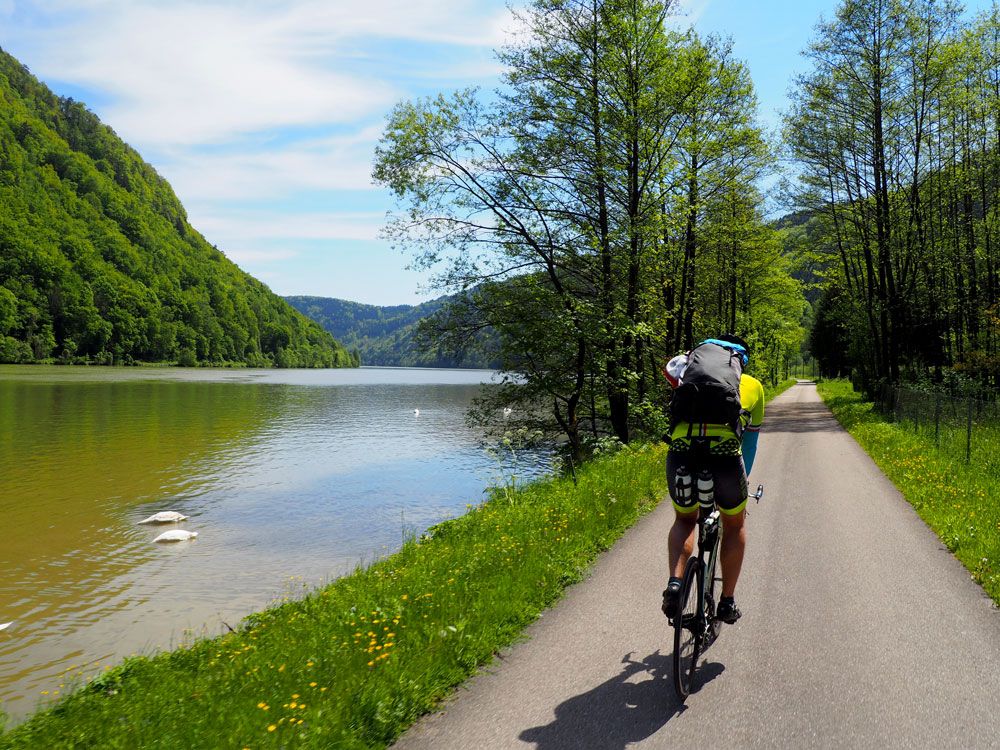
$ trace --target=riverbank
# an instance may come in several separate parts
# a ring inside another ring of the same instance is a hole
[[[627,447],[580,467],[575,478],[551,478],[514,490],[497,490],[489,501],[409,542],[396,554],[305,596],[248,618],[236,632],[157,656],[132,658],[88,683],[66,681],[63,691],[77,689],[0,738],[3,748],[72,747],[382,747],[502,648],[516,640],[524,627],[561,596],[566,586],[581,578],[594,558],[665,495],[664,445]],[[772,398],[795,381],[788,381],[767,395]]]
[[[237,632],[165,654],[129,659],[0,738],[1,747],[33,748],[44,747],[250,747],[290,745],[309,747],[375,747],[384,745],[519,632],[586,570],[587,565],[663,495],[662,446],[643,446],[594,461],[577,471],[577,483],[565,478],[544,480],[515,491],[499,491],[490,501],[404,545],[397,554],[309,594],[306,598],[264,611],[247,619]]]
[[[995,500],[1000,492],[1000,477],[975,463],[968,464],[947,456],[935,449],[934,441],[900,424],[890,422],[873,410],[873,404],[863,400],[847,381],[824,381],[817,386],[821,396],[841,423],[896,486],[920,516],[970,572],[971,576],[996,603],[1000,606],[1000,509]]]

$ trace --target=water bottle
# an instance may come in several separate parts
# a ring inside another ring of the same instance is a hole
[[[708,469],[701,469],[697,475],[696,485],[698,502],[702,507],[711,508],[714,504],[714,482],[712,474]]]
[[[682,505],[692,497],[692,488],[693,480],[686,466],[679,466],[675,475],[675,500]]]

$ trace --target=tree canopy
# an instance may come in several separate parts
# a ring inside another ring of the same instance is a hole
[[[450,326],[442,329],[444,339],[488,326],[500,337],[500,357],[508,380],[495,399],[532,402],[536,428],[566,436],[572,455],[580,455],[587,442],[611,435],[626,443],[635,435],[660,433],[667,396],[660,370],[666,359],[699,340],[728,330],[744,336],[753,345],[752,371],[770,378],[799,347],[804,300],[783,259],[778,233],[765,222],[756,182],[774,158],[755,120],[756,102],[748,71],[724,41],[670,29],[670,0],[537,0],[522,12],[523,37],[498,53],[507,70],[504,87],[489,99],[471,90],[396,106],[377,149],[374,178],[397,194],[401,207],[387,234],[412,251],[418,264],[438,269],[441,289],[469,293],[450,308]]]

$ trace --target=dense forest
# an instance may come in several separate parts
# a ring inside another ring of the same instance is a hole
[[[357,365],[356,360],[318,325],[306,319],[258,281],[239,269],[189,225],[183,208],[168,183],[78,101],[57,97],[14,58],[0,50],[0,362],[132,363],[139,362],[172,362],[184,365],[238,363],[252,366],[317,367]]]
[[[434,269],[442,291],[467,293],[450,305],[440,340],[459,342],[487,326],[497,333],[506,383],[489,396],[499,404],[521,404],[524,427],[563,436],[574,459],[606,436],[626,442],[640,435],[663,435],[667,392],[661,370],[667,358],[709,336],[731,331],[749,340],[753,353],[748,372],[773,381],[799,352],[809,308],[783,252],[782,231],[768,223],[757,184],[776,162],[776,154],[756,119],[756,98],[747,65],[734,57],[729,42],[680,30],[667,20],[675,4],[667,0],[537,0],[519,13],[519,39],[497,53],[506,71],[501,89],[489,97],[470,90],[397,105],[376,150],[374,178],[395,193],[401,207],[388,230],[399,246],[410,251],[418,266]]]
[[[1000,19],[998,7],[963,22],[960,5],[949,0],[844,0],[831,20],[820,24],[805,54],[812,68],[796,82],[793,107],[786,120],[786,140],[800,171],[801,185],[795,200],[803,212],[800,223],[788,232],[788,247],[822,269],[825,290],[817,308],[811,346],[826,373],[850,374],[870,395],[887,383],[922,382],[994,392],[1000,384]]]
[[[453,298],[443,297],[416,305],[376,306],[331,298],[308,296],[287,296],[286,300],[296,309],[321,325],[349,350],[355,353],[364,365],[423,367],[495,368],[500,364],[491,350],[496,338],[486,331],[478,335],[460,351],[444,351],[432,341],[426,330]]]

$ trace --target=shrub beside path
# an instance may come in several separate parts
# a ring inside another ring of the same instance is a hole
[[[737,625],[728,626],[703,658],[695,688],[685,707],[677,702],[671,684],[671,633],[658,607],[666,575],[666,533],[673,517],[669,502],[642,518],[617,545],[603,555],[586,581],[571,588],[563,601],[528,629],[527,638],[457,692],[441,711],[424,718],[394,745],[402,750],[462,748],[536,748],[546,750],[728,746],[845,747],[1000,747],[1000,612],[850,436],[837,423],[810,384],[801,383],[770,403],[751,484],[766,483],[765,500],[750,509],[748,550],[737,597],[745,616]]]

